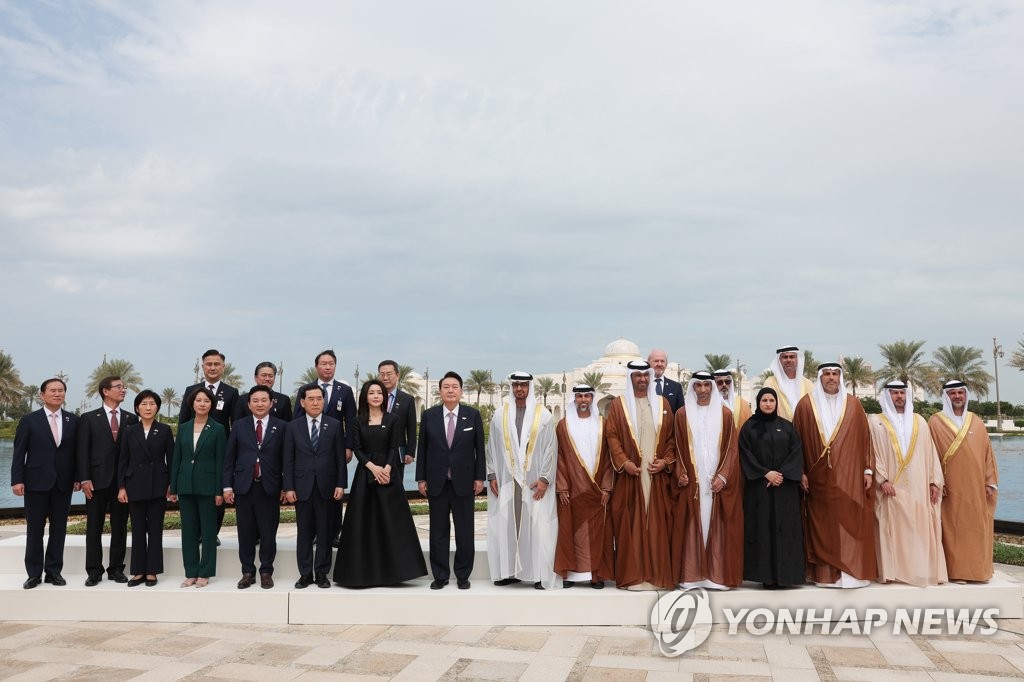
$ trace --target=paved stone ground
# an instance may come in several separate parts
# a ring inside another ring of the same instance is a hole
[[[783,679],[789,682],[804,680],[966,680],[1024,678],[1024,620],[1000,620],[996,635],[942,636],[895,635],[876,631],[869,636],[775,635],[756,637],[746,633],[731,635],[718,625],[702,646],[678,658],[663,657],[651,632],[638,627],[401,626],[367,625],[310,626],[65,622],[4,622],[0,603],[0,680],[117,680],[234,679],[279,681],[288,680],[649,680]],[[996,568],[1017,582],[1024,582],[1024,569],[1001,565]],[[426,517],[417,517],[417,525],[425,535]],[[3,535],[24,531],[16,527],[3,527]],[[282,526],[282,536],[294,532],[294,527]],[[478,513],[478,538],[483,524]]]

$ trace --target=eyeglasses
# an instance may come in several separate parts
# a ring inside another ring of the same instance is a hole
[[[126,390],[126,386],[123,384],[115,384],[110,386],[110,390]]]

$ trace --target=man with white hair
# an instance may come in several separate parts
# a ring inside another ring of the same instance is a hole
[[[875,511],[878,522],[878,578],[880,582],[896,581],[919,586],[939,584],[947,581],[946,563],[943,555],[939,504],[943,480],[936,451],[923,417],[914,413],[911,394],[905,381],[894,380],[885,385],[880,399],[882,414],[868,416],[875,475],[881,494],[876,493]]]
[[[562,586],[554,572],[554,564],[558,522],[555,495],[547,492],[556,475],[556,450],[553,418],[549,411],[536,401],[532,386],[533,376],[525,372],[514,372],[508,376],[513,400],[504,402],[492,418],[486,450],[488,492],[488,559],[490,574],[496,585],[507,586],[527,579],[538,589],[551,589]]]
[[[786,419],[792,421],[795,408],[801,399],[813,390],[813,383],[804,376],[804,359],[797,346],[791,345],[776,349],[776,356],[769,368],[772,374],[765,381],[763,385],[776,391],[778,398],[777,414]]]
[[[638,590],[671,589],[678,583],[671,565],[670,546],[670,530],[672,526],[672,505],[670,487],[676,485],[671,473],[675,458],[672,411],[667,399],[657,396],[652,380],[652,370],[649,362],[638,360],[627,363],[626,394],[611,402],[604,422],[612,465],[617,473],[611,498],[613,531],[615,541],[614,574],[617,587]]]
[[[818,367],[818,381],[812,392],[801,399],[794,412],[793,424],[801,438],[805,462],[803,487],[805,492],[804,533],[808,580],[821,586],[851,588],[867,586],[877,575],[873,472],[868,421],[860,401],[842,390],[844,385],[841,366],[837,363],[824,363]]]
[[[606,517],[614,477],[603,433],[603,421],[594,405],[595,389],[587,385],[573,386],[574,406],[556,426],[556,437],[558,448],[556,486],[558,498],[558,539],[553,570],[564,578],[563,587],[571,587],[575,582],[588,581],[594,589],[604,588],[604,581],[613,578],[611,557],[612,551],[611,524]]]
[[[694,587],[723,590],[737,586],[743,581],[744,559],[743,479],[740,471],[735,424],[731,410],[723,402],[710,373],[701,371],[693,374],[688,384],[684,407],[674,415],[677,459],[675,482],[679,492],[674,516],[673,566],[680,572],[677,581],[684,590]]]
[[[683,407],[683,388],[681,384],[665,375],[668,363],[667,353],[661,349],[655,348],[650,351],[647,359],[654,373],[652,382],[657,395],[665,397],[674,412]]]
[[[977,415],[968,411],[969,397],[967,386],[962,381],[954,380],[945,383],[942,390],[943,409],[931,417],[928,424],[944,476],[944,487],[941,508],[942,540],[950,580],[987,582],[993,576],[993,522],[997,499],[998,471],[990,439],[984,424]]]
[[[737,436],[741,427],[752,415],[750,406],[736,391],[732,372],[727,369],[719,369],[712,372],[715,384],[722,398],[724,405],[731,410]]]

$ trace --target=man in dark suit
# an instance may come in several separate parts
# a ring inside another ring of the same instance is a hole
[[[104,573],[102,539],[105,518],[109,512],[111,527],[109,557],[107,572],[108,579],[122,584],[129,581],[124,573],[127,535],[128,505],[118,501],[119,436],[125,427],[138,421],[135,415],[120,408],[126,394],[126,387],[121,377],[111,376],[102,379],[99,384],[99,392],[103,405],[98,409],[86,413],[80,418],[77,439],[77,477],[81,482],[81,488],[86,498],[87,516],[85,569],[87,573],[86,586],[98,585]]]
[[[337,366],[337,358],[334,350],[328,349],[321,352],[315,357],[314,364],[318,377],[317,384],[321,387],[324,397],[323,414],[341,422],[345,450],[346,462],[352,461],[353,436],[356,425],[356,408],[353,390],[347,385],[334,379]],[[331,526],[332,543],[334,547],[339,547],[342,524],[342,508],[340,504],[331,504],[333,518]],[[303,386],[296,398],[294,419],[297,419],[304,414],[300,399],[301,392],[307,387]]]
[[[412,463],[415,457],[417,440],[417,426],[415,402],[413,396],[399,389],[399,371],[398,364],[392,360],[385,360],[378,364],[378,378],[384,386],[388,393],[385,402],[385,410],[396,415],[401,433],[399,448],[402,459],[402,464],[397,473],[399,481],[404,474],[404,466]]]
[[[22,586],[27,590],[38,586],[45,570],[45,581],[60,587],[67,584],[61,574],[68,513],[72,493],[80,487],[75,475],[78,417],[62,409],[67,386],[60,378],[52,378],[43,382],[40,389],[43,408],[23,417],[16,428],[11,473],[12,493],[25,498],[25,515],[27,525],[25,563],[28,578]],[[43,537],[47,520],[49,524],[49,534],[44,556]]]
[[[323,413],[323,389],[317,384],[308,384],[299,391],[298,400],[304,416],[290,422],[286,428],[283,452],[283,483],[286,501],[296,505],[297,535],[296,556],[300,576],[294,587],[301,589],[315,583],[322,588],[329,588],[331,584],[328,575],[332,563],[331,526],[333,518],[333,505],[340,505],[347,482],[347,472],[341,422]]]
[[[268,589],[273,587],[273,566],[276,555],[276,536],[279,525],[282,483],[283,449],[287,422],[272,415],[272,391],[264,385],[256,385],[247,394],[250,416],[237,420],[228,440],[224,462],[223,481],[225,501],[236,505],[237,527],[242,577],[238,583],[238,589],[246,589],[255,583],[256,568],[255,564],[256,544],[259,539],[260,566],[259,571],[261,588]]]
[[[255,384],[264,386],[271,390],[271,396],[272,405],[270,411],[270,415],[287,422],[293,418],[292,404],[290,398],[284,394],[273,390],[277,374],[277,366],[271,362],[261,362],[255,368]],[[251,416],[247,395],[240,395],[233,421],[238,421],[244,417]]]
[[[674,413],[683,406],[685,392],[681,384],[664,375],[668,362],[666,351],[659,349],[654,349],[649,352],[648,361],[654,371],[654,380],[656,393],[667,399]]]
[[[445,374],[439,385],[442,405],[433,407],[424,412],[421,423],[416,470],[419,492],[429,499],[429,526],[431,570],[434,578],[430,589],[441,589],[447,585],[450,577],[449,560],[450,533],[449,516],[454,524],[456,544],[454,568],[459,589],[469,589],[474,560],[474,496],[483,491],[486,465],[483,425],[480,413],[474,408],[458,404],[462,394],[462,377],[451,370]]]

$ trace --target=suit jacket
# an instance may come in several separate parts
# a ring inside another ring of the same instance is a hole
[[[417,426],[415,400],[410,394],[398,390],[390,413],[395,416],[397,425],[400,430],[399,446],[401,454],[415,458],[417,446]]]
[[[184,494],[218,496],[222,494],[221,482],[227,437],[224,427],[210,419],[207,423],[193,447],[193,420],[189,420],[179,425],[178,437],[174,443],[170,482],[170,491],[175,494]]]
[[[11,485],[24,484],[27,491],[44,492],[56,488],[63,492],[72,492],[76,479],[76,467],[77,429],[80,417],[61,409],[62,431],[60,447],[55,442],[44,409],[41,408],[21,418],[16,429],[11,470]]]
[[[353,391],[349,386],[334,379],[332,385],[330,402],[324,405],[323,415],[339,421],[342,425],[345,448],[350,449],[354,448],[353,431],[356,427],[356,406]],[[297,420],[301,416],[306,416],[297,395],[295,401],[295,410],[293,418]],[[315,383],[320,384],[319,380]]]
[[[126,490],[129,502],[149,500],[164,497],[167,493],[170,483],[170,471],[172,466],[174,443],[171,426],[154,422],[147,438],[141,423],[137,421],[123,429],[119,436],[120,451],[118,477],[118,486]]]
[[[318,442],[316,449],[312,447],[306,415],[297,418],[287,425],[283,450],[283,489],[294,491],[300,501],[308,500],[313,491],[314,477],[321,496],[330,499],[336,487],[345,488],[348,484],[348,480],[344,438],[340,422],[336,419],[320,415]]]
[[[264,432],[262,445],[257,444],[254,418],[250,415],[235,422],[235,427],[228,438],[222,478],[222,488],[232,488],[236,495],[248,493],[254,482],[253,475],[257,457],[260,463],[260,483],[267,494],[273,496],[278,496],[282,489],[283,448],[285,440],[285,432],[288,422],[270,415]]]
[[[77,481],[91,481],[95,489],[106,489],[118,478],[120,448],[113,438],[106,409],[103,407],[81,414],[77,433]],[[138,422],[138,418],[133,414],[118,408],[119,436],[120,440],[127,426]]]
[[[221,381],[216,396],[210,415],[212,419],[223,426],[226,434],[230,432],[232,420],[235,414],[239,397],[239,393],[237,389]],[[192,392],[201,387],[207,386],[206,381],[188,386],[184,393],[179,414],[179,425],[194,418],[194,413],[191,408],[190,399]],[[218,406],[223,401],[223,407],[218,410]]]
[[[293,417],[293,413],[291,400],[287,395],[272,390],[272,407],[269,414],[286,422],[290,421]],[[251,417],[251,412],[248,405],[248,391],[244,394],[240,394],[237,402],[236,409],[233,419],[233,423],[240,420],[244,417]]]
[[[674,413],[683,406],[685,395],[685,391],[682,385],[678,382],[669,378],[664,374],[662,378],[664,384],[662,396],[668,401]]]
[[[432,407],[424,412],[421,424],[416,465],[416,480],[427,482],[428,497],[439,495],[450,470],[453,489],[456,494],[462,496],[472,495],[474,481],[485,479],[486,459],[482,418],[477,409],[459,404],[452,447],[448,447],[443,405]]]

